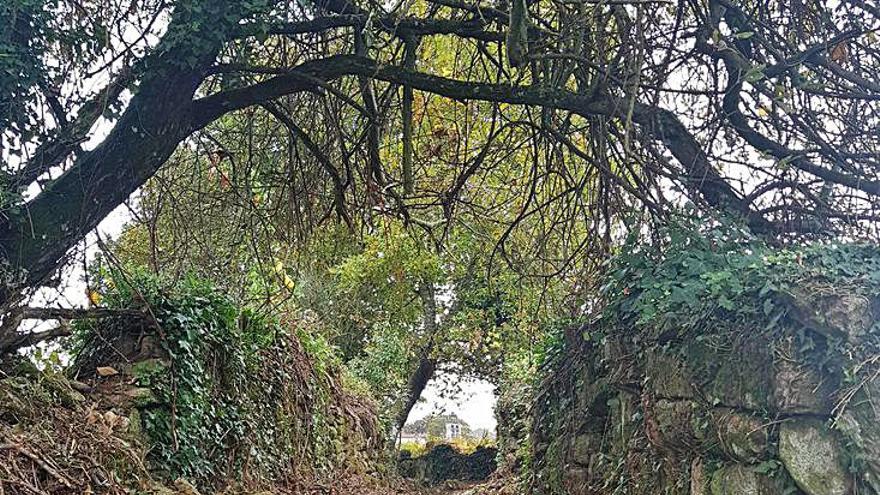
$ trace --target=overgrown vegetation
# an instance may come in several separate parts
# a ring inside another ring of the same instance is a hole
[[[832,420],[849,441],[847,461],[852,472],[876,472],[879,494],[880,436],[858,430],[872,418],[870,393],[879,374],[880,264],[875,246],[880,218],[880,42],[880,11],[873,1],[700,0],[696,1],[414,0],[388,3],[359,0],[1,0],[0,34],[0,359],[38,343],[56,371],[71,351],[75,376],[129,392],[152,470],[164,478],[185,477],[204,487],[281,483],[344,466],[366,473],[390,446],[429,383],[443,373],[486,380],[499,387],[500,464],[559,491],[569,488],[565,465],[583,479],[600,471],[602,495],[656,483],[655,450],[676,461],[663,475],[684,487],[682,445],[663,445],[662,427],[699,424],[686,443],[705,447],[720,409],[744,422],[764,419],[772,447],[782,450],[782,423],[799,414],[775,405],[779,376],[819,376],[815,389],[834,396],[831,411],[812,403],[808,414]],[[704,456],[718,479],[743,477],[741,466],[722,466],[725,446]],[[793,470],[774,452],[736,460],[775,473]],[[106,242],[94,229],[115,210],[126,217],[122,235]],[[616,427],[605,438],[569,417],[575,408]],[[70,335],[69,320],[76,320],[72,350],[43,342]],[[28,307],[57,292],[65,307]],[[27,331],[30,319],[60,322]],[[750,370],[733,358],[752,354]],[[80,275],[87,287],[70,287]]]
[[[801,414],[809,418],[824,417],[846,441],[846,469],[859,474],[855,483],[875,489],[869,460],[875,440],[864,409],[873,403],[871,387],[879,354],[876,298],[880,290],[880,249],[870,244],[823,242],[773,247],[731,224],[698,225],[687,222],[659,231],[656,245],[633,238],[607,264],[605,282],[597,292],[592,319],[570,328],[545,355],[532,423],[530,454],[538,457],[530,484],[541,493],[561,493],[572,490],[572,457],[596,450],[606,456],[592,468],[604,470],[598,480],[581,480],[584,485],[614,493],[675,493],[672,482],[689,483],[698,460],[704,481],[718,484],[711,493],[731,493],[730,460],[743,463],[748,470],[788,487],[787,493],[799,493],[775,451],[763,445],[780,434],[774,425],[798,422]],[[601,433],[603,420],[612,426],[609,443],[601,448],[584,439]],[[646,462],[669,463],[666,481],[659,482]],[[585,422],[584,413],[600,419]]]
[[[326,474],[339,467],[366,473],[374,469],[371,463],[382,441],[371,400],[354,395],[342,387],[339,363],[319,334],[302,322],[288,321],[286,326],[236,306],[209,285],[192,278],[172,281],[143,274],[104,273],[101,284],[107,288],[103,302],[108,308],[143,308],[148,316],[139,322],[124,318],[77,326],[73,370],[87,376],[99,366],[117,366],[126,371],[136,386],[149,391],[137,404],[152,467],[171,480],[181,477],[204,486],[233,482],[255,487],[297,479],[317,470]]]

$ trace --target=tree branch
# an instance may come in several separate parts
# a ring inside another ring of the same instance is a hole
[[[95,123],[104,113],[108,106],[117,101],[120,95],[133,78],[131,70],[125,70],[114,78],[97,94],[80,108],[76,119],[72,122],[65,124],[56,138],[40,145],[36,150],[33,158],[26,163],[17,173],[13,180],[21,187],[25,187],[51,168],[60,164],[86,140],[89,131]]]
[[[338,214],[346,224],[350,231],[354,231],[354,226],[345,206],[345,185],[339,172],[330,160],[317,144],[313,141],[307,133],[302,129],[287,115],[275,104],[269,102],[262,105],[265,109],[287,128],[294,138],[299,139],[309,151],[322,166],[329,175],[334,186],[334,203]]]
[[[400,37],[443,35],[451,35],[488,42],[498,42],[504,40],[504,35],[500,32],[483,30],[489,21],[479,17],[466,20],[446,19],[424,19],[409,17],[383,16],[373,20],[375,26],[390,34]],[[358,13],[319,17],[309,20],[275,25],[265,30],[258,27],[250,26],[240,31],[236,36],[241,37],[263,35],[267,34],[271,35],[292,36],[317,32],[343,27],[351,27],[362,28],[370,18],[369,13]]]
[[[138,310],[99,308],[57,308],[35,307],[20,307],[7,314],[3,324],[0,328],[0,356],[7,354],[21,348],[31,346],[39,342],[70,335],[70,328],[66,321],[71,320],[96,319],[114,317],[145,319],[146,315]],[[18,333],[17,329],[21,322],[28,319],[51,320],[62,320],[62,325],[50,330],[39,332]]]
[[[462,101],[474,100],[545,107],[566,110],[584,116],[600,115],[615,118],[626,118],[630,102],[622,98],[606,95],[585,95],[542,86],[524,86],[470,82],[421,73],[393,65],[381,64],[364,57],[348,55],[339,55],[304,63],[287,74],[274,77],[252,86],[220,93],[197,100],[195,104],[195,126],[206,125],[224,113],[305,89],[308,78],[336,79],[347,76],[369,77]],[[648,135],[662,142],[683,167],[683,178],[692,191],[697,192],[712,206],[744,217],[756,232],[770,232],[774,227],[752,210],[710,163],[702,147],[674,114],[659,107],[636,102],[632,108],[632,120],[644,128]]]

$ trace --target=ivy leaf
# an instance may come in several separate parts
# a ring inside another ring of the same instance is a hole
[[[746,82],[753,83],[761,80],[766,77],[763,71],[766,67],[766,64],[760,64],[750,68],[743,77]]]

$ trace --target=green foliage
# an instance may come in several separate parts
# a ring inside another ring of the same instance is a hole
[[[446,434],[446,424],[455,423],[461,425],[462,433],[463,437],[471,437],[471,427],[454,413],[449,414],[433,414],[407,424],[403,429],[404,433],[424,434],[429,441],[439,441],[444,439]]]
[[[662,243],[648,248],[633,238],[607,265],[607,281],[599,290],[604,307],[598,328],[650,328],[655,336],[672,330],[679,334],[716,328],[720,324],[731,328],[746,322],[759,325],[768,330],[774,328],[788,309],[784,302],[791,291],[807,286],[828,288],[839,294],[848,292],[870,294],[880,290],[880,248],[864,244],[818,243],[775,248],[732,226],[721,224],[706,227],[684,224],[670,227],[661,233]],[[599,338],[603,336],[585,333],[584,338]]]
[[[676,372],[666,374],[665,359],[682,364],[691,382],[700,384],[699,397],[692,404],[708,409],[731,404],[730,397],[752,397],[745,407],[755,414],[774,412],[774,364],[778,358],[820,375],[823,385],[843,389],[840,394],[815,393],[839,398],[835,413],[857,414],[871,400],[857,390],[878,371],[872,363],[880,353],[877,321],[865,335],[854,336],[816,328],[802,311],[802,304],[817,300],[847,301],[858,295],[860,302],[875,301],[880,289],[880,249],[875,245],[833,242],[816,242],[773,247],[730,224],[682,222],[660,231],[652,244],[634,236],[606,263],[604,282],[591,305],[591,319],[563,334],[548,329],[546,345],[538,352],[542,360],[533,413],[533,452],[540,452],[532,466],[539,484],[563,494],[564,457],[575,445],[564,438],[586,423],[571,412],[572,402],[586,408],[609,408],[609,418],[623,413],[624,402],[606,394],[610,374],[625,372],[651,386],[675,388]],[[626,462],[632,447],[612,442],[602,450],[610,464],[597,470],[608,486],[618,485],[624,493],[632,484]],[[636,395],[620,424],[644,428],[648,412],[639,410]],[[770,473],[776,461],[767,461],[756,468]],[[735,354],[754,349],[744,362]],[[710,460],[717,454],[709,451],[699,454]]]
[[[41,70],[43,52],[54,36],[48,28],[51,17],[50,11],[57,7],[56,2],[43,0],[11,0],[0,3],[0,130],[4,129],[11,123],[25,124],[34,110],[28,108],[32,91],[36,85],[43,81],[44,74]]]
[[[376,323],[386,321],[392,324],[410,324],[420,318],[419,304],[412,304],[418,287],[423,283],[441,282],[442,272],[439,258],[417,240],[395,227],[391,227],[380,235],[367,236],[364,241],[364,248],[359,252],[348,257],[330,271],[337,276],[342,295],[367,302],[365,314],[361,315],[364,322]]]
[[[419,457],[427,453],[428,449],[426,444],[419,443],[415,442],[402,442],[399,448],[400,452],[406,452],[411,457]]]
[[[403,389],[408,379],[407,373],[410,363],[414,357],[413,349],[408,345],[407,329],[386,324],[376,324],[371,330],[368,342],[364,348],[363,353],[348,362],[347,367],[353,375],[367,384],[372,395],[382,400],[382,406],[387,409],[393,405],[395,392]]]
[[[141,407],[142,428],[152,447],[148,456],[151,464],[172,479],[181,476],[205,486],[220,478],[252,483],[284,477],[295,466],[306,468],[330,468],[339,463],[348,443],[354,443],[357,434],[349,431],[338,402],[345,399],[336,379],[337,362],[335,352],[320,335],[311,334],[305,324],[297,329],[296,336],[276,322],[261,317],[248,309],[241,310],[207,283],[188,277],[174,283],[141,273],[124,277],[103,273],[106,305],[123,308],[146,305],[157,320],[161,354],[138,362],[130,369],[137,386],[151,389],[152,399]],[[77,328],[77,361],[86,362],[105,351],[108,336],[129,333],[131,322],[116,321],[97,327],[85,324]]]

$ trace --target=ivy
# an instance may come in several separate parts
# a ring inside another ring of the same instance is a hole
[[[791,292],[806,287],[820,287],[840,293],[876,294],[880,289],[880,249],[873,245],[817,242],[786,247],[774,247],[728,224],[719,224],[703,227],[687,223],[678,223],[661,232],[662,243],[647,247],[634,238],[606,264],[606,283],[600,288],[602,328],[623,328],[628,325],[657,334],[674,330],[678,335],[711,330],[721,324],[732,327],[746,322],[761,325],[768,330],[774,328],[788,310],[785,300]]]
[[[136,386],[150,389],[150,399],[140,406],[141,427],[151,448],[147,457],[152,467],[169,479],[181,477],[211,489],[215,480],[270,481],[288,475],[292,468],[330,469],[342,463],[346,445],[353,437],[338,402],[344,398],[336,377],[338,362],[326,341],[300,328],[291,329],[237,306],[211,286],[190,276],[176,283],[141,273],[127,278],[105,271],[99,273],[106,306],[127,307],[146,304],[158,322],[163,358],[151,358],[134,363],[130,371]],[[97,328],[87,324],[77,327],[76,360],[85,361],[106,352],[106,343],[115,336],[131,331],[131,322],[114,321]]]

